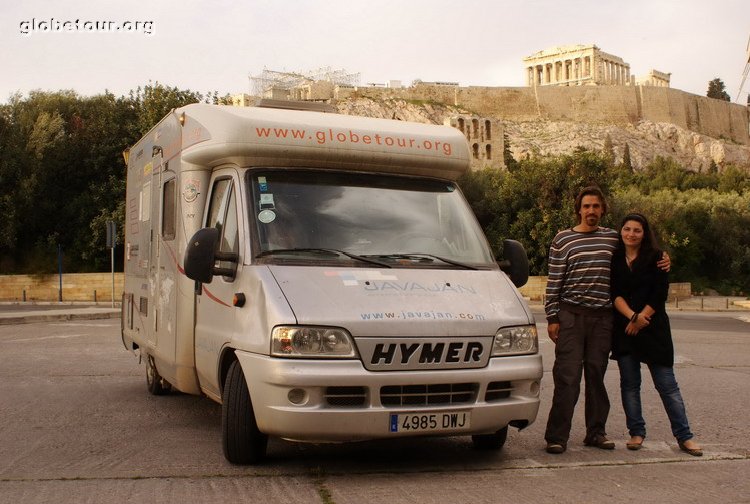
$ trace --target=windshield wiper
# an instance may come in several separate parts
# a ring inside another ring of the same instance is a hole
[[[424,253],[398,253],[396,254],[385,254],[362,256],[367,258],[374,257],[381,259],[395,259],[418,260],[422,261],[429,260],[429,262],[433,262],[432,260],[436,259],[444,263],[471,270],[478,270],[479,268],[463,263],[432,254]]]
[[[277,249],[264,251],[254,256],[257,258],[280,254],[299,253],[311,253],[316,254],[325,253],[329,255],[334,255],[338,256],[342,255],[359,261],[377,265],[386,268],[392,268],[392,266],[384,262],[371,258],[350,253],[342,250],[323,248],[292,248],[288,249]]]

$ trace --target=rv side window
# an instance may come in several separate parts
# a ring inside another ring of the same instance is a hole
[[[176,179],[173,178],[165,183],[163,188],[162,227],[162,238],[167,241],[174,240],[175,236],[176,216],[175,206],[176,200]]]
[[[226,178],[215,181],[212,191],[208,217],[206,224],[207,227],[216,227],[221,233],[224,219],[223,204],[230,188],[231,179]]]
[[[229,201],[227,205],[227,209],[219,250],[223,252],[228,252],[239,253],[239,235],[237,215],[237,210],[235,192],[232,187],[230,188],[229,197]]]
[[[215,181],[211,197],[207,226],[217,228],[220,236],[219,243],[219,251],[239,253],[239,234],[237,214],[236,196],[231,179],[226,178]],[[227,261],[222,261],[218,265],[223,268],[230,268],[235,265]],[[222,277],[227,281],[232,281],[233,277]]]

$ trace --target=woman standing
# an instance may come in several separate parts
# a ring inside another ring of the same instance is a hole
[[[618,361],[620,373],[622,402],[631,439],[625,444],[630,451],[640,449],[646,436],[645,422],[642,415],[640,390],[641,384],[641,362],[646,363],[670,421],[672,431],[681,450],[693,456],[702,456],[702,450],[694,440],[688,423],[684,403],[674,373],[674,352],[669,321],[665,308],[668,292],[668,275],[656,266],[656,261],[663,255],[657,247],[654,235],[646,218],[640,214],[634,213],[626,216],[622,222],[619,247],[612,257],[611,272],[611,296],[616,310],[614,328],[612,358]]]

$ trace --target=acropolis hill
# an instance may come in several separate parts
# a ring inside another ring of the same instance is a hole
[[[633,166],[639,169],[658,156],[673,159],[686,168],[696,171],[707,171],[713,162],[720,169],[730,164],[750,170],[750,144],[746,107],[666,88],[627,87],[509,88],[452,88],[420,84],[414,87],[399,89],[361,88],[333,101],[341,113],[437,123],[451,123],[451,118],[464,117],[468,124],[476,117],[480,125],[489,120],[495,123],[492,152],[501,154],[503,150],[503,134],[507,135],[513,157],[517,159],[537,155],[570,153],[579,146],[591,150],[602,150],[609,135],[617,158],[621,160],[627,142]],[[482,135],[466,131],[470,144]],[[502,163],[500,155],[491,160],[483,165]]]
[[[602,52],[594,45],[563,46],[539,52],[524,59],[529,87],[464,87],[452,82],[414,82],[411,87],[391,86],[356,86],[318,80],[302,81],[288,88],[267,87],[262,92],[268,98],[327,101],[335,105],[341,113],[453,125],[465,133],[474,151],[476,167],[502,167],[503,137],[507,138],[511,152],[516,159],[537,155],[568,153],[579,147],[602,151],[608,136],[613,146],[616,160],[621,160],[627,143],[633,165],[637,170],[657,157],[672,158],[685,168],[696,171],[707,171],[713,164],[720,170],[730,164],[750,170],[750,124],[748,107],[689,93],[668,87],[670,74],[653,70],[645,77],[638,79],[630,73],[630,67],[621,58]]]

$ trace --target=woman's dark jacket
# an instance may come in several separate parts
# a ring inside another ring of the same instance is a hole
[[[641,312],[646,305],[651,306],[655,311],[648,326],[640,331],[634,336],[627,335],[624,330],[630,320],[615,309],[612,358],[617,359],[623,355],[632,355],[642,362],[672,367],[674,363],[674,352],[669,321],[665,308],[668,295],[668,274],[656,266],[656,262],[662,255],[659,251],[650,258],[638,257],[634,263],[632,271],[627,265],[624,250],[620,249],[614,253],[611,265],[611,297],[613,302],[618,297],[622,297],[635,312]]]

